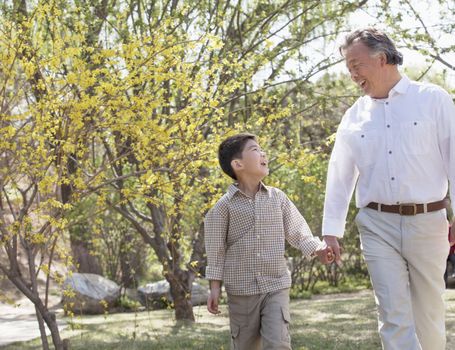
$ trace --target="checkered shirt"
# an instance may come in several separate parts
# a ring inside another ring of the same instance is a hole
[[[251,295],[260,294],[291,287],[291,279],[284,256],[285,250],[285,239],[293,246],[301,251],[306,256],[311,256],[323,243],[317,238],[313,236],[305,220],[293,203],[281,190],[261,184],[260,189],[253,199],[245,195],[234,183],[229,188],[227,192],[205,216],[205,241],[208,264],[206,270],[206,278],[210,280],[223,280],[226,292],[233,295]]]

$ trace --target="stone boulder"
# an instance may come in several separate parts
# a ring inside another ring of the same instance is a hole
[[[166,308],[169,304],[173,302],[173,299],[170,292],[170,286],[167,280],[162,280],[157,282],[147,284],[138,288],[138,295],[140,303],[144,306],[149,309],[155,309]],[[193,306],[206,304],[209,293],[207,288],[195,282],[194,281],[192,285],[191,300]]]
[[[100,275],[85,273],[74,273],[66,279],[63,286],[63,291],[62,302],[68,311],[72,311],[76,314],[101,314],[112,308],[117,302],[120,296],[120,287],[114,282]]]

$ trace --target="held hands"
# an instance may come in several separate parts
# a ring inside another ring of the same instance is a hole
[[[341,249],[340,247],[336,236],[325,235],[323,238],[324,241],[327,246],[327,250],[329,248],[333,255],[332,259],[332,263],[334,260],[336,264],[340,267],[342,266],[341,255]]]
[[[334,256],[332,248],[327,246],[327,245],[324,241],[320,248],[315,251],[314,255],[318,257],[319,261],[323,264],[329,264],[333,263],[335,256]]]

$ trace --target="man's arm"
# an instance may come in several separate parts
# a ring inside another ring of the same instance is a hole
[[[346,137],[342,132],[338,131],[335,143],[329,163],[327,179],[322,228],[323,238],[328,247],[332,249],[337,264],[341,266],[341,251],[338,239],[344,235],[345,223],[350,201],[352,196],[359,173],[355,163],[354,157],[347,143]]]
[[[455,106],[450,95],[445,91],[441,89],[437,94],[437,97],[435,101],[437,120],[437,127],[439,147],[444,164],[444,167],[448,178],[452,212],[455,214]],[[452,221],[452,227],[455,222],[455,215]]]

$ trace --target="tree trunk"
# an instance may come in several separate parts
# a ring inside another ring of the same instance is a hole
[[[142,258],[143,256],[143,246],[138,244],[131,244],[134,240],[134,236],[131,232],[127,232],[122,242],[122,247],[120,253],[121,283],[124,287],[131,288],[136,288],[138,285],[138,278],[141,274],[143,270]]]
[[[85,232],[81,232],[81,230],[77,228],[69,229],[70,241],[72,251],[77,270],[79,273],[92,273],[102,275],[102,269],[97,257],[90,254],[90,240],[89,235]],[[61,184],[61,190],[62,202],[66,203],[70,202],[72,194],[72,187],[67,184]],[[76,172],[76,165],[73,159],[71,157],[68,163],[68,171],[71,175]]]
[[[191,292],[192,284],[194,280],[194,274],[189,271],[185,271],[178,268],[171,276],[170,272],[166,277],[170,285],[170,289],[171,295],[173,299],[175,311],[175,315],[177,320],[182,320],[195,321],[193,310],[193,306],[191,300]]]
[[[41,338],[43,349],[44,350],[49,350],[49,345],[47,339],[46,331],[44,321],[41,314],[36,306],[35,307],[35,311],[39,327]]]
[[[89,244],[87,239],[80,239],[79,233],[70,232],[70,239],[71,247],[74,259],[78,272],[83,273],[91,273],[100,275],[104,275],[98,258],[90,253]]]

